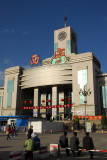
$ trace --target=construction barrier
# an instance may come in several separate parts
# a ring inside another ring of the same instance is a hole
[[[49,157],[48,146],[46,145],[41,145],[39,151],[39,157],[40,159],[44,159]]]
[[[90,150],[82,149],[78,149],[82,151],[86,151],[99,152],[107,152],[107,150],[95,150],[97,149]]]
[[[12,151],[11,153],[10,151],[9,160],[21,160],[22,153],[20,152],[22,151]]]
[[[51,128],[51,133],[52,135],[53,131]]]
[[[58,144],[50,144],[50,154],[55,155],[57,155],[58,151]]]

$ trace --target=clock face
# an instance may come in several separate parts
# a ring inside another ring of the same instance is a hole
[[[58,34],[58,38],[61,42],[62,41],[67,37],[67,33],[63,31]]]

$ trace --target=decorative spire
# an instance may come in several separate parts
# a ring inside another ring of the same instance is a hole
[[[65,27],[67,27],[66,20],[67,22],[67,17],[65,15]]]

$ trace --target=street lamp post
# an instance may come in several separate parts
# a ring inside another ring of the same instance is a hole
[[[91,93],[90,89],[87,90],[87,86],[85,84],[83,89],[81,88],[79,92],[79,94],[84,96],[84,100],[85,108],[85,126],[86,124],[86,109],[87,99],[87,95],[90,95]]]

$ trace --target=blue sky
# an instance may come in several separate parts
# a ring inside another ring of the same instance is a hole
[[[40,55],[41,61],[53,55],[54,43],[54,30],[59,29],[64,27],[64,20],[65,12],[66,10],[67,21],[67,25],[72,27],[77,34],[78,54],[86,52],[93,52],[93,53],[101,63],[101,68],[102,72],[107,73],[107,14],[107,0],[0,0],[0,86],[4,86],[3,78],[3,74],[5,69],[10,67],[17,66],[26,67],[24,68],[30,67],[30,59],[33,54],[37,54]]]

